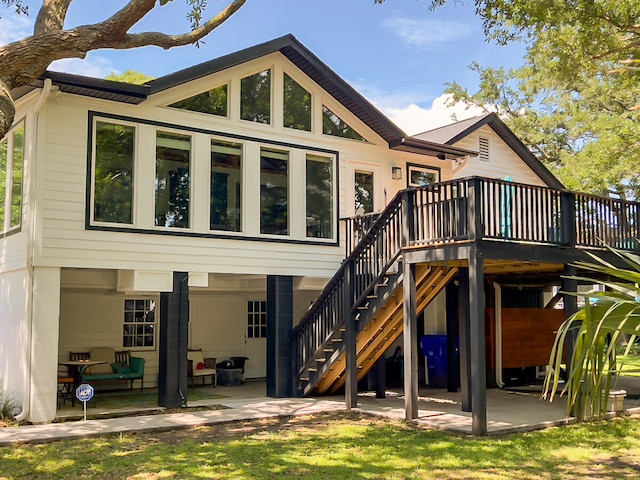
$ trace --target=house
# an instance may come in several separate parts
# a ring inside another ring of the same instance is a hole
[[[31,86],[13,91],[17,107],[15,126],[0,144],[0,191],[4,197],[0,240],[0,374],[4,389],[22,400],[21,419],[44,423],[56,417],[56,366],[73,352],[108,346],[145,358],[145,386],[158,386],[160,406],[176,407],[187,399],[187,349],[202,349],[207,357],[249,356],[245,374],[248,378],[266,377],[267,395],[279,397],[344,390],[348,405],[354,405],[356,382],[404,331],[407,416],[415,415],[417,388],[416,315],[429,306],[434,323],[445,317],[450,329],[459,315],[463,407],[474,410],[474,431],[486,431],[484,343],[484,276],[519,275],[523,282],[542,274],[558,278],[580,254],[580,247],[594,247],[602,222],[588,220],[614,210],[611,203],[566,192],[552,174],[539,163],[495,115],[459,123],[449,138],[430,138],[434,131],[410,138],[292,36],[285,36],[137,86],[49,71]],[[605,226],[611,240],[637,236],[638,205],[622,201],[616,217]],[[369,213],[379,213],[371,224],[361,228]],[[575,232],[578,215],[586,227]]]

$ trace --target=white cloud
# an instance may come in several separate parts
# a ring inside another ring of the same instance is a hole
[[[468,25],[457,22],[418,19],[395,17],[383,22],[383,25],[391,30],[398,37],[410,46],[420,48],[426,50],[434,50],[439,49],[445,44],[462,39],[468,36],[472,33],[472,28]]]
[[[0,19],[0,45],[4,45],[24,38],[33,34],[33,29],[34,21],[29,17],[23,15],[9,14],[7,15],[3,15]]]
[[[381,110],[395,123],[409,135],[414,135],[429,130],[486,113],[485,109],[475,106],[470,107],[463,103],[459,102],[453,105],[449,105],[451,98],[447,93],[435,98],[430,107],[425,108],[413,103],[404,106],[396,107],[388,107],[380,106]]]
[[[120,72],[114,68],[113,63],[106,58],[98,55],[94,55],[90,53],[86,59],[71,58],[54,61],[48,68],[50,70],[98,78],[103,78],[114,72],[118,74]]]

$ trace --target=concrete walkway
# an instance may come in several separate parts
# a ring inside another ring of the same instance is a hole
[[[329,397],[293,399],[276,399],[257,394],[255,389],[247,390],[244,397],[232,397],[188,403],[190,407],[201,406],[222,405],[225,409],[196,411],[192,410],[176,413],[145,415],[133,415],[117,418],[10,427],[0,428],[0,446],[29,442],[43,442],[126,432],[135,432],[167,430],[243,420],[251,420],[272,417],[305,415],[346,410],[343,397]],[[565,410],[566,406],[564,398],[551,403],[541,400],[538,391],[488,389],[487,394],[487,408],[489,435],[497,435],[544,428],[549,426],[570,423],[573,419],[567,417]],[[420,391],[418,419],[414,420],[416,425],[425,428],[443,429],[465,434],[471,434],[471,414],[461,411],[460,394],[433,389]],[[401,392],[388,391],[385,399],[376,399],[374,394],[359,394],[357,411],[396,420],[404,420],[404,399]],[[625,409],[632,413],[638,413],[640,405],[640,400],[625,400]],[[218,388],[215,393],[224,394],[223,388]]]

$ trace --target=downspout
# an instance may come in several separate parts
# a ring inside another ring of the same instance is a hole
[[[30,411],[31,387],[32,352],[33,326],[32,314],[33,310],[33,289],[34,285],[33,276],[33,263],[35,244],[34,240],[35,232],[35,221],[36,217],[35,198],[37,144],[38,140],[37,132],[39,123],[39,114],[50,93],[52,85],[51,79],[47,78],[44,82],[43,88],[33,107],[33,122],[34,128],[31,142],[32,146],[29,159],[31,163],[31,168],[29,174],[29,192],[31,207],[29,211],[30,220],[29,225],[29,232],[27,232],[26,267],[28,275],[27,302],[27,330],[26,328],[28,351],[24,372],[24,378],[23,383],[25,387],[21,404],[22,408],[21,412],[15,416],[15,421],[22,421],[26,419]]]
[[[495,292],[494,302],[495,308],[494,307],[495,323],[495,360],[496,366],[495,377],[497,386],[500,388],[504,388],[502,360],[502,324],[501,311],[502,307],[501,288],[500,284],[494,282],[493,284]]]

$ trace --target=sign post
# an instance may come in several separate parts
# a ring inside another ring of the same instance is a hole
[[[94,389],[91,385],[87,384],[82,384],[77,387],[75,394],[77,399],[83,403],[84,421],[86,421],[86,414],[87,402],[93,398],[94,394]]]

